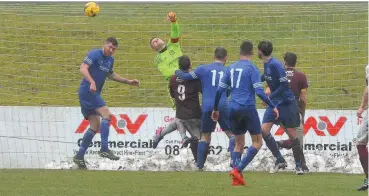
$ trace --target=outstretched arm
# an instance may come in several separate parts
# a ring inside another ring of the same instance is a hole
[[[109,73],[108,78],[114,81],[126,84],[129,84],[130,85],[139,87],[140,82],[136,79],[131,80],[124,78],[117,74],[113,72],[114,73]]]
[[[202,70],[202,66],[200,66],[193,71],[189,72],[185,72],[181,70],[176,70],[175,73],[176,76],[184,80],[192,80],[199,79],[201,76]]]

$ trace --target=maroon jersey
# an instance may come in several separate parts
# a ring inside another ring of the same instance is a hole
[[[176,118],[185,120],[190,119],[196,119],[201,117],[201,109],[199,99],[199,92],[201,92],[201,82],[198,80],[192,80],[186,81],[176,77],[177,76],[173,75],[170,80],[169,86],[171,97],[175,99],[176,107]]]
[[[304,73],[297,70],[293,68],[286,68],[286,74],[288,79],[289,85],[295,96],[298,101],[301,93],[302,88],[303,89],[307,89],[308,88],[308,84],[306,76]]]

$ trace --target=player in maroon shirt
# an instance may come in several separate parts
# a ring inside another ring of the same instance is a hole
[[[302,147],[301,150],[301,155],[302,169],[305,174],[309,172],[308,166],[307,168],[306,162],[303,151],[303,128],[306,105],[306,94],[308,86],[306,75],[302,72],[299,71],[295,68],[297,60],[297,57],[295,53],[287,52],[284,56],[284,60],[287,78],[288,78],[289,86],[293,92],[298,102],[298,106],[300,111],[301,122],[300,126],[296,128],[296,133],[300,143]],[[290,149],[292,148],[292,143],[290,139],[286,140],[279,141],[276,143],[280,146],[278,147]],[[271,91],[268,89],[265,90],[267,94]]]
[[[197,145],[200,138],[201,119],[201,108],[199,100],[199,95],[202,91],[201,86],[201,82],[198,80],[183,80],[179,78],[172,74],[169,84],[169,88],[170,94],[175,104],[176,110],[176,116],[175,123],[171,123],[178,129],[186,129],[190,134],[192,136],[189,141],[191,150],[196,162],[197,160]],[[191,62],[189,56],[182,56],[178,59],[179,63],[179,69],[185,72],[190,71],[191,67]],[[157,145],[164,136],[170,132],[163,132],[158,134],[155,138],[154,143]]]

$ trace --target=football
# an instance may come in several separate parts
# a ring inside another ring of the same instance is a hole
[[[94,2],[89,2],[85,5],[84,10],[84,12],[86,16],[93,17],[97,15],[98,15],[99,11],[100,13],[100,8],[98,4]]]

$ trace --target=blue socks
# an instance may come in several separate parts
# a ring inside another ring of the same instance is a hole
[[[92,141],[92,140],[96,133],[91,129],[89,128],[84,135],[82,139],[82,144],[80,146],[79,150],[77,154],[77,157],[80,159],[84,159],[84,157],[85,153]]]
[[[232,157],[232,153],[234,149],[235,145],[235,136],[234,135],[230,137],[232,138],[229,139],[229,148],[228,149]]]
[[[103,118],[100,123],[100,127],[101,141],[101,151],[105,152],[106,151],[108,150],[108,139],[109,133],[110,121],[109,119],[105,119]]]
[[[273,136],[269,133],[269,135],[265,136],[267,135],[262,134],[264,140],[267,146],[271,152],[272,152],[273,156],[277,158],[277,160],[284,160],[284,159],[281,154],[278,148],[278,146]]]
[[[246,166],[250,163],[258,152],[258,149],[254,148],[256,147],[250,146],[248,149],[247,155],[243,157],[241,161],[240,162],[237,167],[238,171],[243,171]]]
[[[233,151],[231,155],[232,166],[233,168],[238,167],[236,166],[240,163],[242,154],[240,153],[242,152],[235,152]]]
[[[197,153],[197,167],[200,169],[202,169],[204,166],[206,155],[205,153],[208,153],[208,149],[209,145],[208,143],[204,141],[200,141],[198,144]]]

